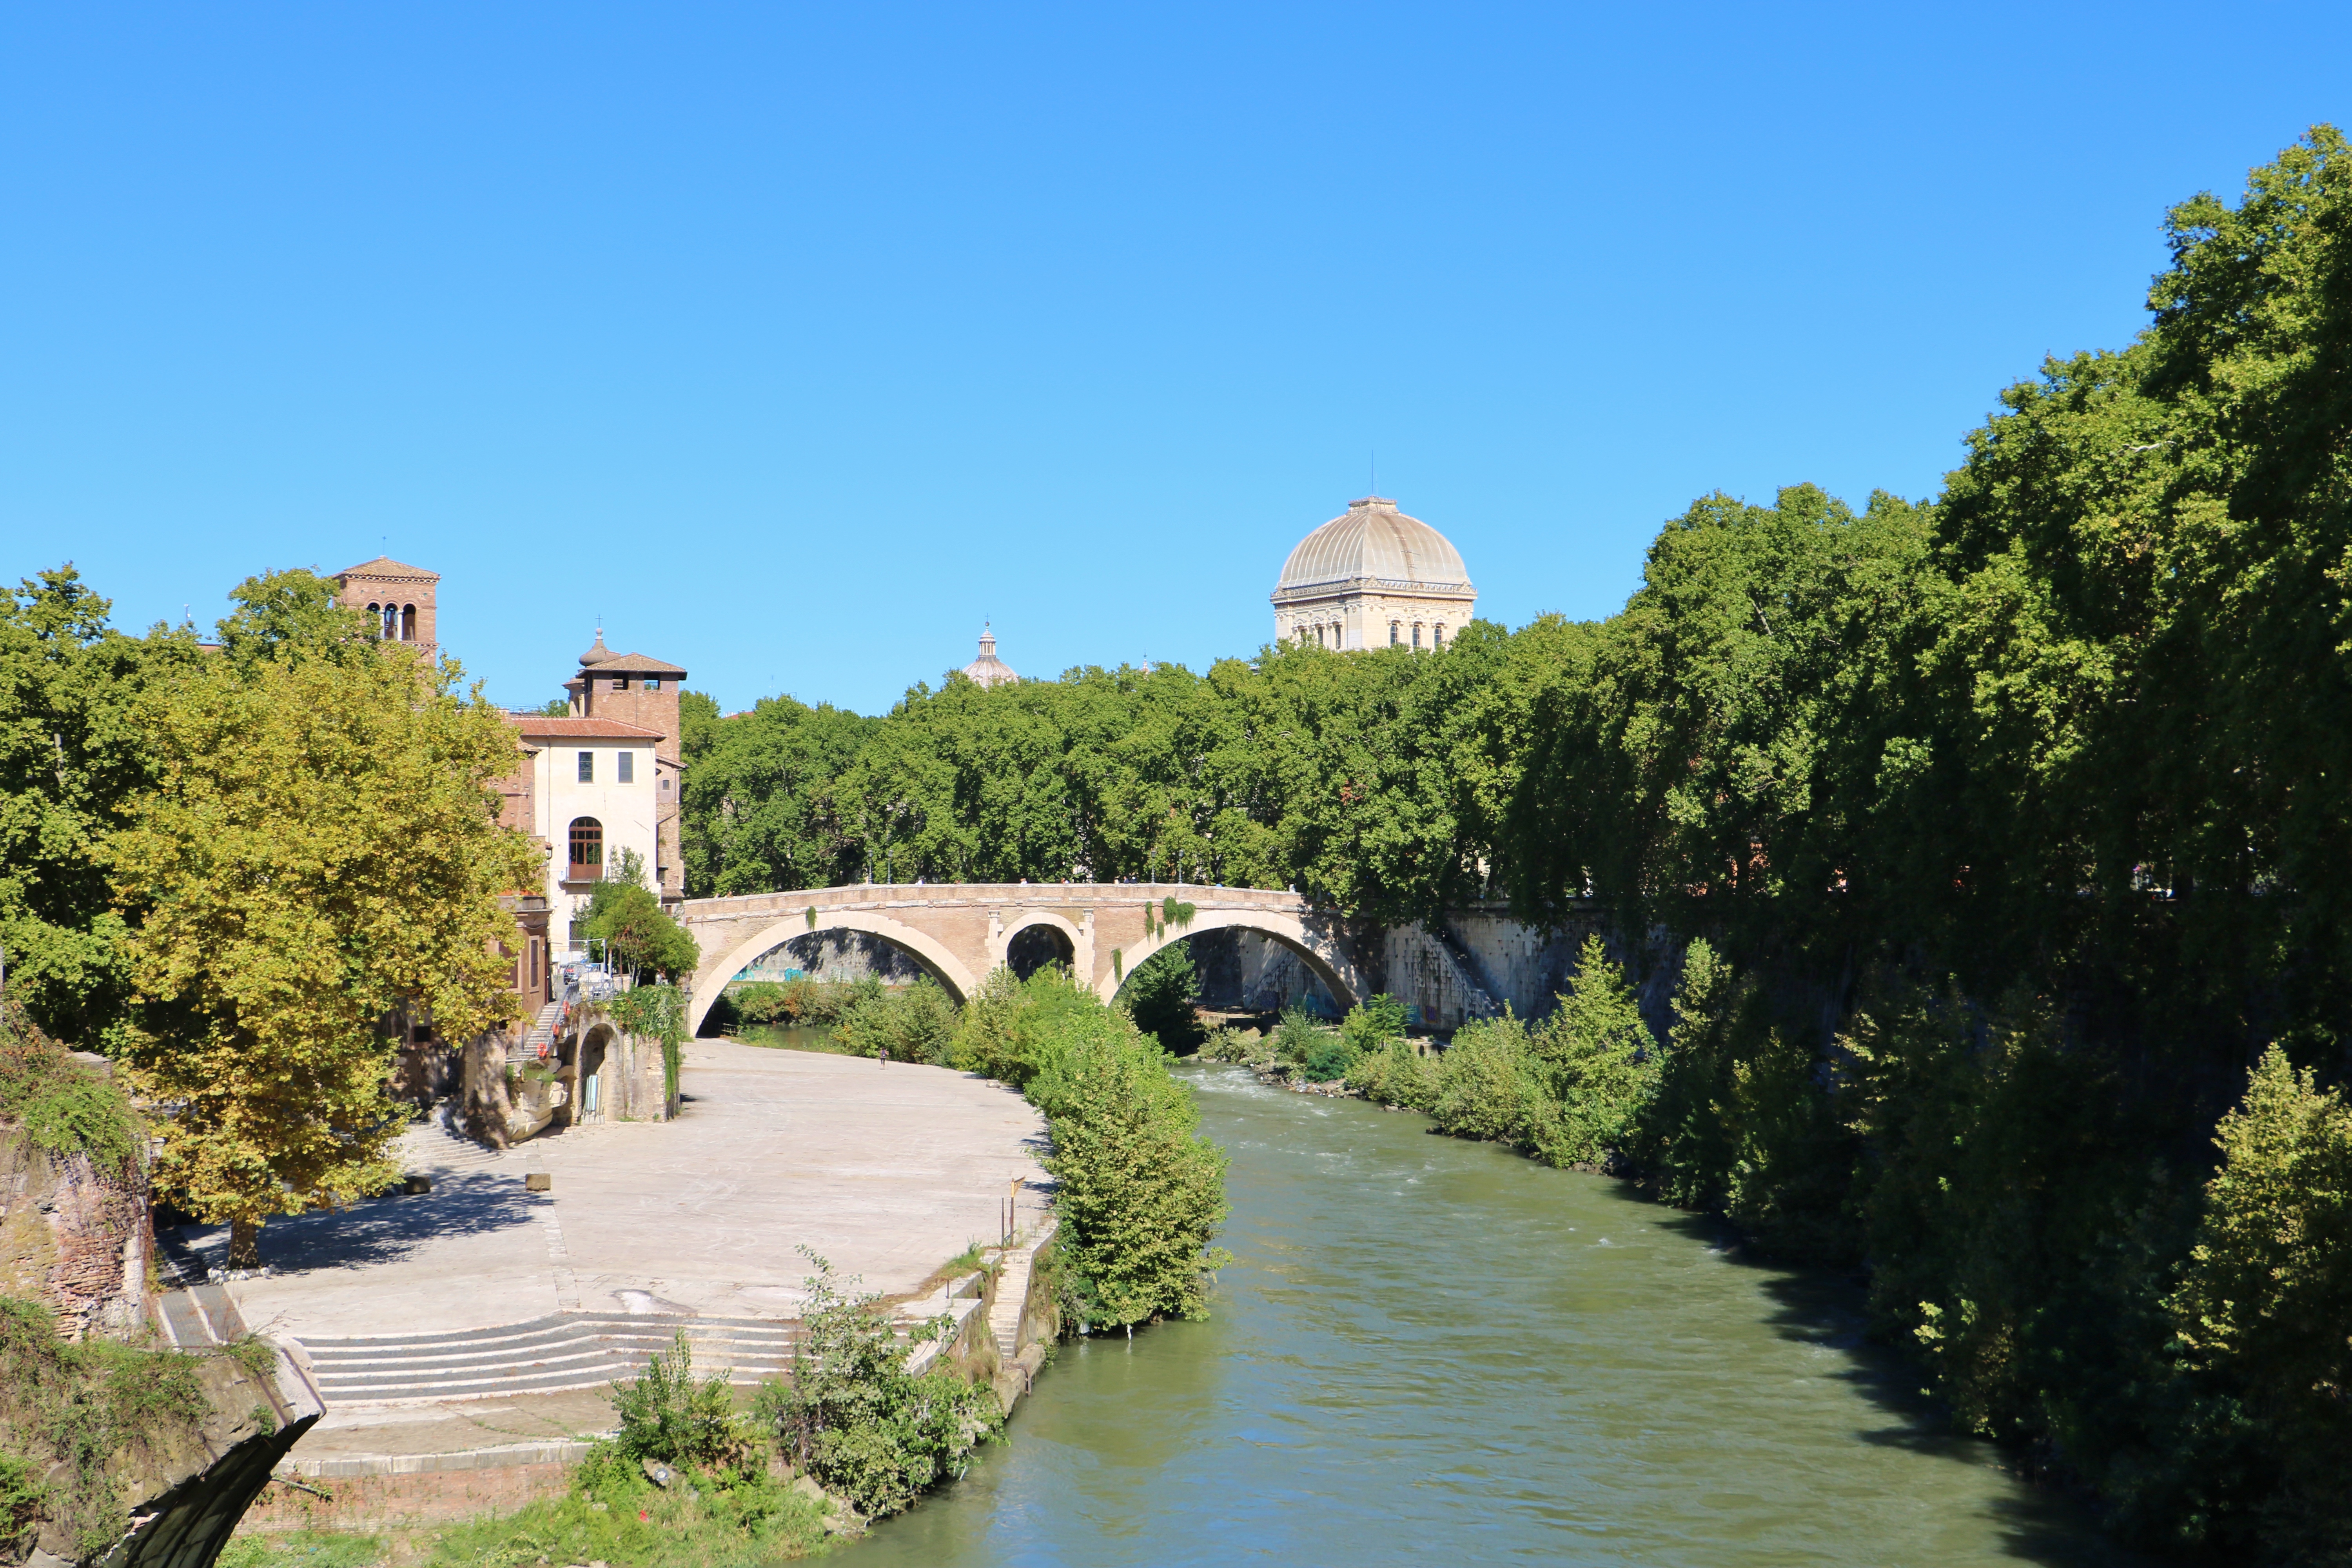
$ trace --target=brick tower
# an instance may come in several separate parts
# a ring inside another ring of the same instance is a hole
[[[438,650],[435,597],[439,574],[382,556],[333,575],[341,590],[341,603],[371,616],[384,640],[415,644],[429,658]]]

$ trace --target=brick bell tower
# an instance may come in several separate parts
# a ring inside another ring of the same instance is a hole
[[[565,684],[573,717],[613,720],[658,732],[656,752],[658,865],[655,868],[655,889],[666,904],[683,899],[679,826],[682,790],[680,692],[687,672],[673,662],[634,652],[614,654],[604,646],[600,626],[591,648],[580,656],[578,675]]]
[[[343,604],[368,616],[383,640],[415,644],[428,659],[437,653],[436,592],[439,574],[383,556],[333,574]]]

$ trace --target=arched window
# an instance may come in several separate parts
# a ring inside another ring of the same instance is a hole
[[[1389,626],[1390,634],[1389,642],[1391,647],[1399,646],[1402,639],[1401,622],[1391,621]]]
[[[584,816],[572,820],[569,829],[570,858],[567,879],[575,881],[601,879],[603,873],[604,831],[599,819]]]
[[[1442,650],[1444,645],[1445,628],[1444,623],[1437,623],[1433,629],[1433,644],[1435,647]]]
[[[1422,623],[1415,623],[1412,627],[1412,647],[1416,650],[1423,648],[1423,628]]]
[[[371,621],[372,625],[380,625],[382,615],[382,607],[380,604],[372,601],[366,607],[366,613]]]
[[[400,641],[415,641],[416,634],[416,608],[413,604],[402,607]]]
[[[382,637],[387,640],[396,640],[398,634],[398,610],[396,605],[387,603],[382,608]]]

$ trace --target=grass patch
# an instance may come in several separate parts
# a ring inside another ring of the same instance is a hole
[[[556,1565],[604,1562],[615,1568],[744,1568],[803,1559],[821,1551],[825,1538],[818,1505],[762,1477],[730,1486],[700,1476],[666,1491],[609,1462],[564,1497],[541,1500],[509,1517],[444,1527],[428,1560],[433,1568],[529,1568],[541,1561]],[[289,1560],[271,1558],[224,1568],[278,1568]]]
[[[217,1560],[217,1568],[374,1568],[390,1554],[384,1539],[374,1535],[327,1531],[304,1531],[284,1534],[244,1536],[231,1539]]]

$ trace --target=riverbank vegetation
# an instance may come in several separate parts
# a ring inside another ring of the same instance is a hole
[[[1369,925],[1430,921],[1486,894],[1549,930],[1597,924],[1654,1003],[1648,1043],[1599,1022],[1498,1020],[1457,1038],[1453,1068],[1384,1046],[1353,1065],[1454,1126],[1561,1157],[1608,1148],[1670,1201],[1722,1213],[1776,1255],[1868,1271],[1877,1332],[1911,1352],[1958,1424],[2099,1493],[2119,1530],[2141,1543],[2246,1560],[2315,1560],[2351,1550],[2352,1441],[2345,1339],[2283,1325],[2352,1321],[2352,1197],[2329,1182],[2352,1033],[2352,154],[2325,126],[2253,173],[2237,202],[2200,195],[2171,211],[2147,328],[2127,346],[2055,358],[2004,391],[1938,496],[1846,503],[1801,483],[1762,503],[1707,495],[1663,527],[1625,610],[1602,624],[1472,625],[1441,653],[1282,647],[1209,668],[1090,669],[985,690],[953,678],[868,721],[771,700],[740,720],[688,716],[688,875],[697,890],[730,891],[858,879],[1175,879],[1297,889]]]
[[[1047,965],[1024,982],[1000,968],[966,1009],[949,1064],[1014,1084],[1048,1119],[1053,1148],[1043,1163],[1055,1181],[1065,1318],[1084,1329],[1129,1326],[1162,1318],[1205,1316],[1208,1277],[1229,1258],[1212,1240],[1226,1214],[1223,1152],[1197,1132],[1198,1113],[1189,1090],[1169,1072],[1169,1055],[1124,1009],[1105,1005],[1058,965]]]

